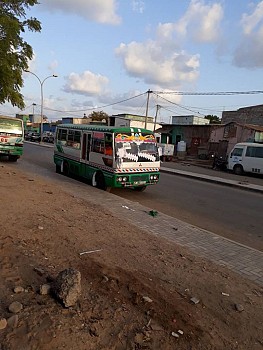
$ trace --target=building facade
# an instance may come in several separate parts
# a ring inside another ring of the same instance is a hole
[[[196,125],[174,125],[168,124],[170,125],[165,125],[156,131],[161,134],[161,143],[166,143],[175,145],[175,151],[176,153],[177,146],[180,141],[184,141],[186,144],[186,149],[187,155],[195,156],[199,156],[201,151],[203,155],[203,153],[208,153],[209,149],[209,142],[211,131],[221,126],[220,124]]]
[[[229,154],[235,145],[236,144],[242,142],[259,142],[263,143],[263,126],[259,126],[251,124],[247,124],[243,125],[235,122],[231,122],[221,126],[211,131],[209,142],[209,149],[216,153],[220,156],[225,157]]]
[[[110,126],[123,127],[132,127],[145,128],[145,120],[146,116],[127,114],[119,114],[115,115],[109,116],[109,124]],[[157,129],[161,126],[158,124],[155,125],[153,117],[147,117],[146,129],[147,129],[152,131]]]
[[[244,107],[239,109],[235,111],[224,111],[223,110],[221,123],[223,124],[227,124],[231,122],[235,122],[241,124],[251,124],[256,125],[263,126],[263,105],[255,105],[257,106]]]
[[[91,120],[91,118],[85,117],[81,118],[69,117],[62,117],[61,123],[64,124],[90,124]]]
[[[183,116],[172,116],[171,119],[171,124],[176,125],[207,125],[210,123],[209,120],[199,116],[190,115],[187,115]]]

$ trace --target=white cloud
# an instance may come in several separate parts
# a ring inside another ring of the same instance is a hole
[[[145,43],[141,43],[133,42],[127,45],[121,44],[116,50],[117,55],[122,59],[124,67],[130,76],[140,78],[147,84],[154,84],[160,86],[163,88],[174,88],[183,82],[188,83],[195,81],[198,77],[199,59],[199,55],[189,55],[182,51],[176,52],[170,50],[163,44],[157,41],[150,41],[150,40]]]
[[[122,60],[125,69],[130,76],[142,79],[146,84],[157,85],[163,88],[173,89],[181,87],[184,84],[194,83],[199,78],[199,54],[190,54],[181,48],[182,43],[186,40],[192,40],[197,42],[208,43],[216,42],[221,38],[220,25],[223,18],[223,10],[222,6],[219,2],[207,5],[203,0],[192,0],[185,14],[177,22],[159,24],[156,31],[156,39],[143,42],[131,42],[127,44],[123,43],[116,49],[116,53]]]
[[[162,24],[160,22],[157,28],[157,35],[160,39],[171,39],[175,30],[175,24],[173,23],[166,23]]]
[[[218,40],[220,36],[220,25],[223,18],[223,9],[221,3],[216,3],[209,5],[205,5],[203,0],[192,0],[189,7],[184,15],[178,22],[174,24],[174,29],[179,36],[188,36],[192,38],[192,40],[199,42],[214,42]]]
[[[101,95],[99,94],[105,93],[107,84],[108,84],[108,78],[99,74],[95,74],[89,71],[86,71],[81,74],[73,73],[71,73],[67,78],[67,82],[63,89],[65,92],[78,94],[88,96]]]
[[[263,1],[261,1],[256,7],[254,11],[251,15],[245,14],[243,14],[241,22],[242,28],[243,26],[243,31],[245,35],[249,35],[252,34],[253,30],[261,23],[262,26],[263,10]]]
[[[235,65],[239,67],[254,68],[263,68],[263,59],[262,61],[263,53],[263,1],[260,1],[254,9],[254,11],[249,15],[244,13],[241,20],[242,31],[243,29],[243,34],[239,44],[236,49],[234,53],[234,57],[233,61]]]
[[[133,0],[132,3],[132,8],[134,12],[137,12],[142,14],[144,11],[145,7],[145,3],[143,1],[139,0]]]
[[[238,67],[253,68],[263,68],[263,59],[262,61],[263,53],[263,27],[259,32],[252,34],[248,36],[244,37],[242,41],[235,51],[233,63]]]
[[[105,24],[111,24],[115,25],[121,23],[121,18],[117,15],[116,10],[117,6],[116,4],[116,0],[62,0],[46,0],[40,5],[44,8],[50,11],[62,11],[62,12],[75,14],[89,20]]]

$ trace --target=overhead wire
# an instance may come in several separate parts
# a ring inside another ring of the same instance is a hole
[[[159,96],[161,99],[165,100],[165,101],[177,106],[181,108],[191,112],[193,113],[197,113],[203,116],[205,116],[205,115],[199,112],[197,112],[187,107],[181,105],[177,103],[171,101],[157,94],[155,95]],[[156,93],[154,92],[153,92],[154,94]]]
[[[139,94],[135,96],[128,98],[125,99],[120,101],[105,105],[98,107],[94,107],[90,108],[82,109],[75,111],[77,110],[70,110],[62,111],[55,109],[45,107],[46,110],[57,112],[69,113],[84,112],[91,110],[103,109],[109,107],[126,102],[133,99],[137,98],[146,94],[145,92],[140,94]]]
[[[253,91],[235,91],[217,92],[190,92],[172,91],[151,91],[158,94],[165,94],[184,95],[190,96],[213,95],[220,95],[218,96],[227,95],[243,95],[248,94],[246,95],[255,94],[263,94],[263,91],[261,90],[257,90]]]
[[[162,99],[167,102],[176,106],[181,109],[194,113],[198,113],[200,115],[205,116],[205,114],[198,112],[195,108],[200,110],[207,111],[212,111],[220,113],[221,111],[214,109],[210,108],[210,109],[206,108],[189,106],[185,106],[174,102],[160,95],[166,95],[193,96],[220,96],[224,95],[227,96],[238,95],[242,95],[249,94],[247,95],[262,94],[263,91],[259,90],[255,90],[253,91],[228,91],[224,92],[220,91],[218,92],[193,92],[171,91],[151,91],[158,101],[158,98]],[[115,102],[97,107],[93,107],[82,109],[76,110],[62,110],[50,108],[44,106],[43,109],[47,111],[55,112],[65,114],[69,113],[74,116],[79,116],[79,112],[84,112],[102,109],[123,103],[142,96],[146,95],[150,90],[148,92],[144,92],[135,96],[131,97]],[[180,115],[176,112],[169,110],[162,106],[160,106],[170,112]],[[26,107],[23,111],[24,111],[31,107],[32,105]],[[36,107],[40,105],[35,104]],[[144,104],[145,106],[145,102],[141,107],[141,109]]]

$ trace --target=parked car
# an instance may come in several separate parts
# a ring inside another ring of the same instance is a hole
[[[44,133],[42,137],[42,141],[45,142],[50,143],[54,143],[54,137],[53,133],[49,132],[45,133]]]
[[[31,137],[33,132],[26,132],[24,136],[24,139],[28,141],[30,141]]]
[[[31,136],[29,140],[30,141],[35,142],[39,142],[41,141],[41,137],[40,133],[33,132],[31,135]]]

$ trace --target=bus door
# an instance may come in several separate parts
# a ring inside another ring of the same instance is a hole
[[[83,136],[82,143],[82,160],[90,161],[89,160],[90,155],[91,141],[91,133],[83,133],[82,138]]]

